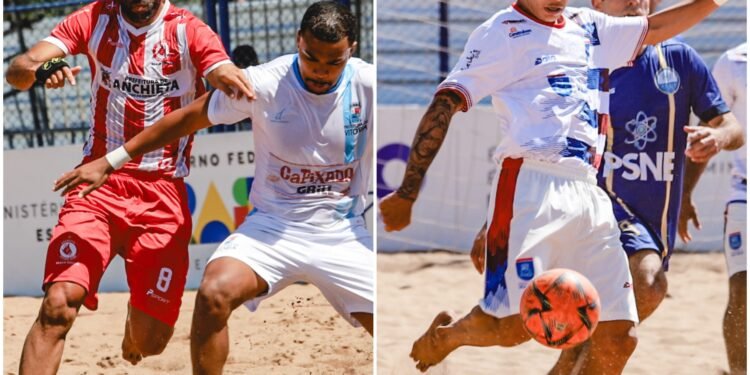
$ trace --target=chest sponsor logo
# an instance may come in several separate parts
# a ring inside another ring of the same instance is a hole
[[[132,97],[142,99],[156,97],[165,97],[177,95],[180,90],[180,84],[177,79],[164,78],[162,79],[150,79],[141,77],[121,76],[112,76],[111,72],[102,69],[101,78],[101,84],[111,90],[120,92]]]
[[[656,132],[657,120],[656,116],[649,116],[642,111],[639,111],[634,119],[632,119],[625,124],[625,129],[629,132],[631,137],[625,139],[625,143],[634,145],[639,150],[644,150],[649,143],[656,141],[658,137]]]
[[[681,80],[679,75],[674,69],[670,67],[662,68],[654,75],[654,83],[658,90],[666,95],[670,95],[676,93],[679,89]]]
[[[524,19],[518,19],[514,20],[508,20],[502,21],[502,24],[517,24],[526,23],[526,20]]]
[[[673,181],[674,163],[675,152],[657,152],[653,157],[644,152],[634,153],[630,153],[620,156],[610,152],[605,152],[604,157],[605,162],[603,173],[605,177],[612,173],[621,173],[621,177],[626,180],[633,181]]]
[[[530,34],[531,33],[531,29],[518,30],[516,27],[511,27],[508,34],[510,38],[517,38],[525,36]]]
[[[278,177],[290,184],[290,190],[297,194],[307,195],[311,194],[320,195],[325,195],[348,194],[349,186],[354,176],[354,167],[348,167],[328,170],[309,168],[296,168],[285,165],[280,168]],[[278,181],[277,177],[270,180]]]

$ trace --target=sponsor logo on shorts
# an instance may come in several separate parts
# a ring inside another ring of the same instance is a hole
[[[162,303],[166,303],[165,304],[170,302],[170,300],[159,295],[155,293],[156,292],[152,289],[149,289],[146,294],[149,297],[153,298]]]
[[[531,33],[531,29],[521,30],[516,29],[518,28],[512,27],[511,27],[508,35],[512,38],[517,38],[528,35]]]
[[[742,241],[741,234],[740,232],[737,232],[729,234],[728,239],[729,245],[732,250],[739,250],[742,246]]]
[[[529,281],[533,279],[535,273],[534,270],[533,258],[522,258],[516,260],[516,269],[518,277],[522,280]]]
[[[69,261],[75,259],[77,255],[77,248],[74,242],[70,240],[66,240],[61,243],[59,250],[60,259]]]

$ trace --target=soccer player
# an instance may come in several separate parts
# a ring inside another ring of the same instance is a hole
[[[747,265],[746,242],[747,214],[746,207],[747,191],[746,146],[733,152],[733,163],[731,187],[731,194],[728,198],[725,211],[724,248],[729,278],[729,298],[723,321],[723,332],[731,375],[745,374],[747,370],[746,357],[747,340],[746,327],[746,273]],[[747,44],[744,43],[722,54],[713,69],[713,75],[725,100],[737,118],[744,134],[747,126]],[[692,199],[693,188],[706,165],[706,162],[688,163],[686,174],[686,180],[679,220],[679,233],[685,243],[693,239],[688,230],[688,222],[692,220],[696,227],[701,228]]]
[[[187,175],[192,136],[186,136],[124,165],[98,193],[81,200],[74,191],[67,195],[48,248],[43,285],[45,294],[39,313],[26,338],[20,363],[20,374],[53,374],[58,369],[67,335],[82,305],[97,310],[97,290],[102,275],[114,256],[119,254],[125,259],[127,279],[131,294],[122,347],[122,357],[134,364],[144,357],[162,352],[171,337],[177,319],[187,273],[191,221],[183,177]],[[242,72],[232,65],[217,36],[202,22],[187,11],[171,5],[168,0],[108,0],[94,2],[69,15],[45,38],[11,63],[6,74],[7,81],[17,89],[27,90],[36,82],[51,88],[63,87],[67,83],[75,85],[81,67],[69,67],[62,57],[75,54],[86,54],[92,74],[92,89],[89,138],[83,148],[83,163],[94,160],[115,149],[165,115],[191,102],[205,91],[201,77],[206,77],[211,84],[232,95],[236,91],[250,98],[254,95]]]
[[[380,205],[386,231],[400,230],[409,224],[412,206],[418,195],[421,182],[445,135],[452,115],[459,110],[467,110],[484,96],[491,95],[502,133],[495,155],[499,167],[490,201],[485,262],[486,276],[484,299],[467,315],[456,322],[445,312],[438,314],[425,334],[415,342],[411,354],[422,372],[460,346],[516,345],[529,339],[519,317],[519,298],[529,280],[547,268],[573,268],[591,280],[601,295],[601,322],[594,334],[581,374],[620,374],[636,345],[635,324],[638,320],[627,259],[619,241],[619,233],[607,195],[596,186],[596,171],[601,159],[608,126],[608,72],[631,62],[645,45],[657,43],[689,28],[718,7],[711,0],[700,0],[678,6],[648,17],[615,18],[587,9],[566,9],[566,1],[520,0],[512,6],[499,12],[474,31],[467,42],[462,58],[438,90],[417,131],[403,181],[399,189],[383,199]]]
[[[372,131],[374,66],[351,56],[356,47],[356,20],[346,7],[327,0],[311,5],[304,14],[297,36],[298,54],[283,56],[265,64],[243,70],[255,89],[257,99],[251,103],[230,99],[218,90],[203,96],[190,105],[167,116],[111,153],[62,176],[54,187],[76,192],[82,182],[91,183],[80,192],[85,195],[100,186],[124,161],[158,148],[184,135],[215,124],[232,123],[248,117],[253,120],[256,154],[255,182],[249,196],[255,208],[240,227],[220,245],[209,261],[197,296],[191,334],[191,352],[194,373],[219,373],[227,359],[229,343],[227,321],[232,311],[242,304],[253,310],[263,301],[296,281],[306,281],[317,286],[337,311],[351,324],[363,326],[371,335],[373,326],[373,267],[372,239],[364,224],[363,214],[372,158]]]

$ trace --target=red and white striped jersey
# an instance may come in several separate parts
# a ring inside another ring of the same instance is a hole
[[[132,26],[122,17],[118,0],[100,0],[86,6],[65,18],[45,40],[56,45],[67,54],[86,54],[92,71],[90,120],[91,126],[88,139],[84,147],[84,163],[96,159],[117,148],[167,114],[190,103],[206,90],[201,78],[217,67],[230,61],[217,35],[203,22],[188,11],[174,6],[167,0],[157,18],[152,24],[139,28]],[[189,156],[193,136],[189,135],[159,149],[132,160],[122,168],[128,172],[145,172],[153,176],[182,178],[189,174]]]

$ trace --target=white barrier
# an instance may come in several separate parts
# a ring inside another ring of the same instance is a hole
[[[4,151],[4,214],[3,265],[4,295],[18,295],[37,296],[42,295],[41,288],[47,245],[63,201],[59,195],[51,191],[54,179],[64,172],[72,169],[81,158],[81,146],[60,147],[9,151]],[[206,262],[219,242],[239,224],[252,207],[247,202],[249,186],[255,173],[253,138],[250,132],[205,135],[196,137],[191,157],[191,175],[185,180],[188,184],[193,222],[193,243],[190,247],[190,266],[187,283],[187,288],[197,288]],[[100,291],[128,291],[122,259],[117,256],[106,272],[100,284]],[[370,211],[366,217],[370,229],[372,216]]]
[[[474,237],[484,221],[489,194],[495,167],[491,157],[499,136],[491,107],[473,107],[468,113],[459,113],[454,117],[445,140],[427,175],[419,198],[414,207],[411,225],[401,232],[387,233],[379,225],[378,234],[378,251],[390,252],[395,251],[444,249],[469,252]],[[416,106],[404,107],[380,106],[378,110],[378,165],[377,188],[379,198],[400,184],[412,139],[425,108]],[[694,251],[706,251],[721,249],[724,202],[728,195],[731,166],[731,159],[728,153],[721,153],[712,159],[694,193],[694,197],[703,227],[701,231],[692,230],[694,239],[688,246],[678,241],[677,248]]]

